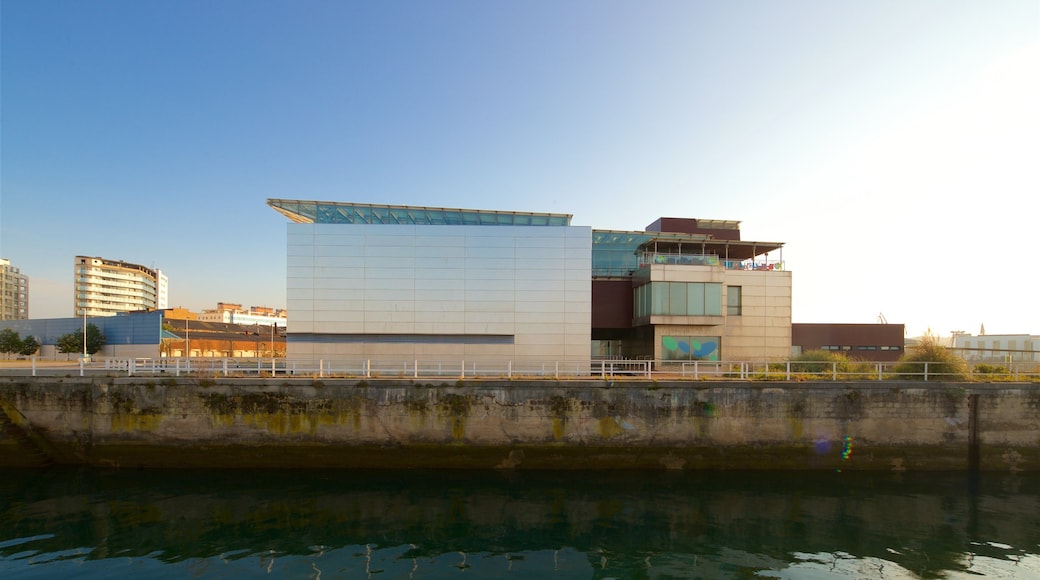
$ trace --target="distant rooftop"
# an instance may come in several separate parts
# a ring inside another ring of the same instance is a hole
[[[407,224],[430,225],[512,225],[535,226],[570,226],[572,214],[539,213],[394,205],[380,205],[344,202],[268,199],[266,204],[296,223],[341,224]]]

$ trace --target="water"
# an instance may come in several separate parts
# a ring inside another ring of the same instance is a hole
[[[383,578],[810,578],[1040,578],[1040,474],[989,474],[743,473],[591,472],[567,473],[288,471],[109,471],[77,470],[9,470],[0,472],[0,578]]]

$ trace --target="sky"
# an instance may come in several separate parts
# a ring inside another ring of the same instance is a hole
[[[355,2],[343,0],[0,0],[0,254],[29,277],[31,318],[72,317],[74,256],[100,256],[162,269],[170,280],[170,304],[198,311],[226,301],[251,306],[285,307],[285,218],[264,203],[271,198],[569,213],[575,226],[640,231],[660,216],[740,220],[743,239],[786,243],[779,258],[793,275],[792,322],[903,323],[909,336],[953,331],[1040,334],[1039,265],[1033,249],[1040,210],[1040,1],[760,1],[466,0]]]

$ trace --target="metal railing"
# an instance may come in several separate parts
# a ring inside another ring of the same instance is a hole
[[[0,374],[16,376],[72,375],[147,376],[291,376],[323,378],[363,378],[462,379],[485,378],[521,379],[606,379],[777,381],[883,381],[890,380],[1012,382],[1040,382],[1040,364],[1029,362],[997,366],[968,363],[959,369],[951,369],[950,362],[768,361],[671,361],[628,359],[611,359],[583,361],[475,361],[455,360],[433,361],[377,359],[336,359],[309,361],[274,358],[164,358],[108,358],[91,361],[7,361],[0,369]]]

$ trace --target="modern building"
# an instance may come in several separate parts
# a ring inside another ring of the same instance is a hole
[[[641,358],[663,361],[782,359],[791,353],[791,274],[770,254],[781,251],[782,243],[743,241],[736,221],[661,218],[644,231],[609,231],[571,225],[572,215],[274,199],[266,203],[290,219],[287,234],[288,359],[312,361],[349,358],[413,361],[543,364],[549,362],[586,369],[594,357]]]
[[[665,362],[783,359],[790,355],[792,278],[782,259],[782,243],[741,240],[740,221],[679,218],[660,218],[642,231],[593,230],[592,259],[592,356],[598,358],[642,358]]]
[[[11,265],[9,260],[0,258],[0,320],[18,320],[29,319],[29,278],[20,272],[18,268]]]
[[[162,271],[131,263],[97,257],[76,256],[74,264],[74,316],[111,316],[119,313],[141,310],[161,310],[167,308],[168,298],[168,280]]]
[[[1025,334],[982,334],[974,336],[964,332],[954,332],[953,337],[953,348],[964,358],[968,361],[994,363],[1040,362],[1040,336]]]
[[[467,362],[498,365],[557,362],[588,367],[591,323],[591,228],[570,226],[570,215],[278,200],[268,200],[268,204],[294,221],[287,228],[288,358],[295,360],[361,359],[379,361]]]
[[[792,355],[797,356],[804,352],[819,350],[841,353],[847,357],[862,360],[883,362],[899,360],[904,353],[905,333],[905,325],[882,323],[875,324],[835,323],[793,323],[792,328]]]
[[[198,321],[215,322],[244,325],[274,326],[285,327],[287,323],[287,314],[285,310],[258,306],[252,306],[247,309],[240,304],[218,302],[217,307],[213,309],[205,310],[197,316]]]

